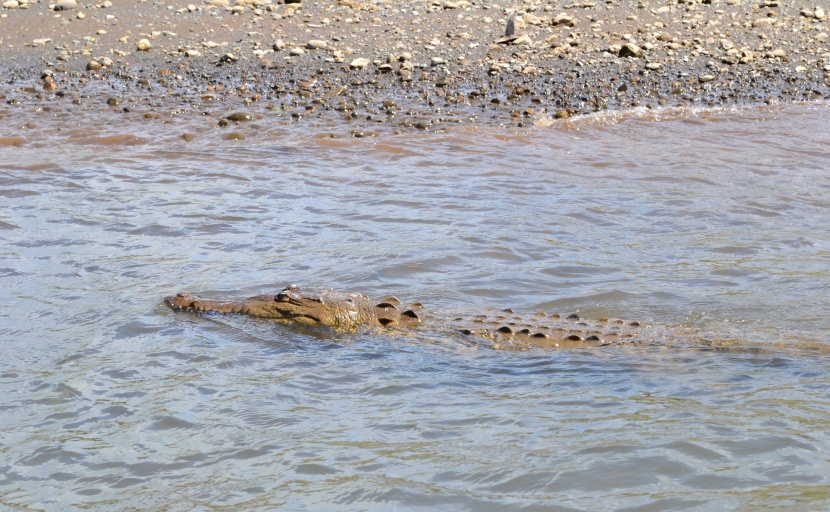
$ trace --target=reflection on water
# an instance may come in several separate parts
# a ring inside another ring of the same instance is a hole
[[[13,142],[7,134],[0,155],[0,275],[5,307],[0,310],[0,441],[0,502],[11,507],[54,510],[124,507],[172,510],[366,509],[527,510],[825,509],[830,503],[830,401],[827,346],[830,238],[825,227],[829,205],[830,129],[823,105],[724,112],[656,113],[576,120],[517,133],[458,128],[446,134],[387,135],[371,140],[325,139],[315,133],[262,126],[264,136],[236,143],[206,136],[199,145],[125,125],[104,134],[81,129]],[[578,312],[585,317],[615,316],[699,328],[730,344],[510,353],[485,350],[445,332],[426,329],[399,334],[298,331],[246,319],[175,314],[160,304],[162,296],[181,290],[240,296],[275,290],[292,282],[419,300],[439,314],[444,307],[470,312],[485,307]]]

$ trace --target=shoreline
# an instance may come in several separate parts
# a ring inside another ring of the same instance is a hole
[[[68,0],[52,3],[31,0],[19,7],[0,10],[0,45],[6,54],[0,61],[7,85],[0,92],[0,118],[15,119],[23,112],[46,109],[67,112],[104,105],[108,110],[162,120],[184,115],[206,116],[220,127],[231,127],[275,112],[288,123],[314,120],[328,126],[356,125],[352,136],[372,135],[373,130],[439,130],[468,122],[523,127],[539,117],[555,119],[640,107],[720,107],[830,99],[830,22],[824,10],[737,0],[708,0],[666,4],[637,0],[611,0],[554,6],[533,0],[498,4],[449,0],[422,2],[349,0],[279,4],[258,0],[151,3],[81,4]],[[512,35],[504,36],[509,23],[516,28]]]

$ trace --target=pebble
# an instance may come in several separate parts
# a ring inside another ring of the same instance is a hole
[[[230,121],[239,122],[249,121],[254,119],[254,116],[252,114],[245,112],[236,112],[229,115],[224,118]]]
[[[146,51],[152,48],[152,46],[149,40],[147,39],[142,39],[138,41],[137,45],[137,49],[140,51]]]
[[[72,10],[76,8],[77,4],[76,0],[58,0],[55,4],[54,10],[57,11],[68,10]]]
[[[306,48],[311,49],[327,49],[328,45],[326,41],[322,40],[311,40],[307,43]]]
[[[638,46],[632,43],[625,43],[620,47],[619,54],[620,57],[633,57],[637,58],[641,57],[643,53],[642,49]]]
[[[528,46],[532,45],[532,41],[529,35],[525,34],[523,34],[511,42],[513,43],[511,44],[519,46],[524,45]]]
[[[92,71],[97,70],[102,68],[102,64],[95,60],[91,60],[93,61],[89,61],[86,67],[86,69]]]
[[[282,39],[277,39],[273,44],[272,48],[276,51],[280,51],[285,49],[287,45],[286,44]]]
[[[353,69],[365,69],[370,64],[370,60],[366,58],[356,58],[350,63],[350,67]]]
[[[699,82],[701,83],[705,83],[709,82],[714,81],[716,77],[712,75],[702,75],[700,76],[699,77]]]
[[[562,25],[568,27],[576,27],[576,20],[572,17],[563,13],[554,17],[551,22],[551,25],[556,26]]]
[[[294,56],[301,56],[305,54],[305,50],[299,47],[294,47],[296,48],[292,48],[289,52],[289,55]]]

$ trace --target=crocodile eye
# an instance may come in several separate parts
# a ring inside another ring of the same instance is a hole
[[[287,294],[281,292],[275,296],[274,300],[278,302],[283,302],[288,300],[289,298]]]

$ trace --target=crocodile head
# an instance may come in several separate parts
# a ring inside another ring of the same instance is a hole
[[[217,313],[238,313],[253,317],[272,319],[284,323],[294,323],[304,325],[318,325],[344,329],[354,328],[361,325],[414,325],[420,322],[420,318],[410,310],[401,311],[399,301],[391,297],[378,304],[374,304],[366,295],[353,292],[340,292],[329,289],[321,290],[304,289],[298,286],[288,286],[276,295],[261,295],[234,302],[222,302],[207,300],[185,293],[181,293],[166,298],[165,303],[173,309]]]

